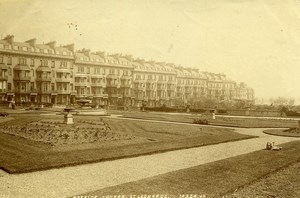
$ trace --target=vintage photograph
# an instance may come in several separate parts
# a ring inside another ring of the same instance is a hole
[[[0,198],[194,198],[300,198],[300,87],[299,82],[300,76],[300,0],[66,0],[0,0]]]

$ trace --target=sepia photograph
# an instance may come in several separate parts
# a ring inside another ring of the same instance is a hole
[[[298,198],[300,194],[300,0],[50,0],[0,0],[0,198],[211,198]]]

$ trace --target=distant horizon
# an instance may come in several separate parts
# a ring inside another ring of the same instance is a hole
[[[186,1],[176,0],[161,1],[157,0],[101,0],[79,1],[66,0],[62,1],[24,0],[0,0],[0,24],[2,37],[11,34],[15,36],[16,41],[25,41],[35,37],[40,44],[55,40],[59,44],[75,44],[76,49],[88,48],[92,51],[105,51],[109,53],[123,53],[130,54],[137,58],[173,63],[185,67],[196,68],[203,72],[222,73],[236,82],[244,82],[250,87],[254,89],[256,98],[285,97],[293,97],[297,102],[300,97],[300,86],[298,82],[300,59],[299,55],[300,47],[300,2],[291,0],[284,1],[276,0],[272,1],[262,0],[227,1],[191,0]]]

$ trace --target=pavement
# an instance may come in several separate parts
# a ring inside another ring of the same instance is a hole
[[[194,148],[179,150],[156,154],[96,163],[35,172],[31,173],[15,174],[9,174],[3,171],[0,172],[0,198],[13,197],[71,197],[80,194],[97,190],[108,187],[142,179],[170,172],[195,166],[248,153],[265,148],[267,142],[273,142],[280,144],[300,139],[297,138],[273,136],[262,133],[263,129],[250,129],[236,128],[236,132],[249,135],[256,135],[260,137],[240,141],[223,143]],[[125,119],[116,116],[115,119]],[[179,123],[165,122],[172,124],[177,124]],[[160,123],[165,121],[156,121]]]

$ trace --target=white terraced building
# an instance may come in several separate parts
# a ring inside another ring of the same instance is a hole
[[[204,98],[208,98],[220,101],[243,101],[249,104],[254,104],[254,90],[250,88],[244,83],[238,83],[229,79],[223,74],[219,74],[204,72],[197,69],[182,67],[174,64],[136,59],[129,55],[115,54],[108,54],[104,52],[92,52],[86,49],[75,51],[74,44],[61,46],[57,46],[55,41],[44,44],[38,44],[34,38],[24,42],[14,42],[14,35],[9,35],[0,41],[0,100],[5,101],[16,101],[16,103],[32,103],[73,104],[82,99],[88,99],[99,105],[141,106],[143,104],[150,106],[173,106],[179,103],[185,105]]]

